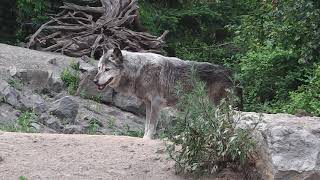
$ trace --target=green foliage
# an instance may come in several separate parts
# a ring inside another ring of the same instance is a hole
[[[100,124],[98,120],[94,118],[92,118],[91,120],[90,118],[88,130],[88,134],[96,134],[96,133],[100,126]]]
[[[28,179],[24,176],[20,176],[19,179],[20,180],[26,180]]]
[[[17,21],[20,27],[18,29],[17,34],[17,38],[20,40],[24,40],[24,38],[28,35],[29,35],[26,28],[25,27],[27,24],[32,27],[37,26],[39,27],[42,23],[49,19],[45,14],[49,9],[49,0],[17,0],[17,8],[19,13],[18,14]]]
[[[253,49],[262,45],[269,45],[281,47],[295,51],[299,56],[299,62],[304,63],[311,63],[317,61],[319,56],[319,50],[320,46],[318,42],[320,37],[320,10],[319,4],[312,0],[300,0],[298,1],[292,0],[286,1],[278,1],[274,3],[270,1],[257,3],[255,12],[241,17],[241,24],[236,29],[236,39],[241,45],[241,46],[249,49]]]
[[[23,86],[23,84],[19,79],[11,78],[9,79],[8,80],[8,84],[12,87],[18,90],[21,90]]]
[[[250,51],[240,58],[240,66],[241,70],[240,73],[240,77],[243,81],[245,102],[245,108],[255,111],[259,111],[261,107],[257,106],[257,104],[263,104],[275,100],[275,99],[280,101],[287,100],[288,96],[288,91],[296,89],[300,83],[300,78],[303,73],[299,67],[299,64],[295,55],[292,51],[283,50],[279,48],[261,47],[254,51]]]
[[[308,81],[310,82],[306,85],[304,85],[300,86],[298,90],[293,92],[290,92],[290,100],[289,102],[283,109],[288,112],[293,113],[298,113],[302,111],[306,113],[310,113],[314,115],[320,116],[320,66],[318,66],[315,71],[314,76],[312,76]]]
[[[313,74],[314,70],[314,65],[320,65],[319,43],[320,27],[320,6],[318,1],[310,0],[301,0],[297,1],[291,0],[286,1],[256,1],[252,4],[250,12],[239,17],[239,23],[229,27],[235,32],[234,41],[242,50],[236,57],[240,63],[239,66],[240,73],[245,89],[245,109],[249,111],[288,112],[293,113],[298,109],[312,113],[317,113],[313,110],[319,101],[314,100],[315,104],[305,102],[298,106],[300,100],[311,101],[303,98],[312,97],[306,87],[314,87],[308,79],[309,74]],[[290,102],[290,107],[284,108],[283,107]]]
[[[37,116],[34,112],[26,111],[19,116],[16,121],[16,124],[12,125],[1,125],[0,123],[0,130],[11,132],[23,132],[30,133],[35,132],[34,128],[31,125],[31,124],[36,122],[37,120]]]
[[[37,115],[33,112],[27,111],[23,113],[18,117],[17,121],[18,127],[18,131],[25,132],[34,132],[34,130],[31,125],[31,123],[33,123],[37,121]]]
[[[69,68],[65,68],[61,74],[60,75],[61,80],[62,80],[67,88],[69,94],[75,94],[77,89],[78,89],[79,84],[80,80],[80,76],[79,65],[76,64],[78,63],[71,63]]]
[[[224,27],[229,16],[223,11],[231,7],[228,7],[223,10],[220,8],[224,3],[213,1],[156,1],[158,2],[145,0],[141,2],[140,14],[144,25],[151,33],[159,35],[166,30],[169,30],[170,32],[167,38],[168,45],[165,49],[169,56],[176,56],[183,59],[199,61],[205,61],[221,63],[222,61],[222,57],[228,56],[230,57],[233,52],[223,50],[225,46],[219,46],[222,40],[226,38],[227,34]]]
[[[240,127],[239,124],[240,115],[234,111],[231,105],[233,99],[230,95],[230,101],[223,100],[221,104],[217,107],[215,107],[211,104],[207,95],[204,82],[193,82],[195,87],[192,92],[185,94],[178,88],[178,95],[180,100],[177,106],[180,110],[177,117],[177,124],[169,129],[168,138],[172,143],[168,147],[170,157],[176,161],[176,168],[177,172],[207,173],[212,173],[222,169],[231,165],[240,167],[246,165],[248,155],[252,152],[255,143],[254,142],[251,135],[255,127],[245,129]]]
[[[18,132],[17,126],[15,125],[9,124],[11,125],[5,124],[0,124],[0,129],[1,131],[10,132]]]
[[[113,129],[114,129],[115,123],[115,119],[111,118],[110,118],[107,123],[108,128]]]

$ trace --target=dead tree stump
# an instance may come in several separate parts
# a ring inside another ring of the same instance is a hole
[[[44,51],[59,52],[63,54],[76,57],[80,57],[86,55],[92,57],[97,53],[101,53],[103,45],[104,46],[109,49],[116,47],[126,50],[140,52],[152,52],[161,53],[161,50],[165,43],[164,39],[168,31],[166,31],[159,37],[154,36],[146,32],[140,32],[129,29],[135,27],[139,30],[143,29],[139,21],[138,6],[137,0],[100,0],[101,6],[96,7],[82,6],[71,3],[64,3],[64,5],[60,7],[62,11],[53,17],[47,22],[42,25],[30,38],[27,47]]]

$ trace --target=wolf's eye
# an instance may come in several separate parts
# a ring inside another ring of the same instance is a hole
[[[111,69],[109,68],[105,68],[105,71],[109,71]]]

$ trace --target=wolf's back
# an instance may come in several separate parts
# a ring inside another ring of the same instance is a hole
[[[213,100],[214,104],[218,104],[221,99],[227,97],[228,95],[226,91],[226,89],[228,89],[232,90],[237,99],[236,104],[235,104],[238,108],[240,111],[243,108],[242,89],[239,81],[233,79],[233,75],[231,71],[219,65],[216,65],[208,63],[195,63],[193,66],[196,73],[199,79],[207,83],[208,88],[209,92],[209,97]]]

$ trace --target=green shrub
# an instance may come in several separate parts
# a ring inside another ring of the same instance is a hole
[[[71,62],[70,67],[64,69],[60,75],[60,77],[64,84],[67,88],[69,94],[73,94],[72,95],[76,93],[76,91],[78,88],[80,80],[80,74],[79,67],[76,63],[72,63]]]
[[[261,107],[266,103],[274,101],[284,101],[288,99],[288,91],[292,91],[296,89],[301,83],[300,79],[304,71],[300,69],[298,61],[295,55],[292,51],[289,51],[278,48],[265,47],[261,47],[255,51],[250,51],[245,55],[240,58],[240,77],[243,83],[244,91],[245,109],[251,111],[261,111]]]
[[[28,179],[24,176],[19,176],[19,180],[26,180]]]
[[[284,111],[291,113],[297,113],[301,112],[310,113],[314,115],[320,116],[320,66],[318,66],[318,67],[315,71],[314,76],[311,77],[308,84],[300,86],[298,90],[296,91],[290,92],[290,99],[289,103],[285,106],[283,107]]]
[[[167,134],[169,142],[168,149],[170,157],[175,160],[177,172],[184,173],[188,172],[197,173],[213,173],[231,165],[233,167],[243,167],[247,162],[247,157],[253,150],[255,144],[251,134],[255,127],[245,129],[238,127],[237,128],[240,116],[233,109],[231,105],[233,98],[229,97],[230,101],[223,100],[219,106],[215,107],[210,103],[206,93],[205,84],[201,82],[195,82],[195,87],[192,92],[185,94],[178,89],[178,96],[180,100],[177,105],[180,110],[178,113],[175,126],[169,127]]]
[[[49,6],[50,2],[49,0],[17,0],[17,9],[19,13],[18,12],[17,22],[19,26],[19,27],[16,34],[18,39],[23,41],[25,37],[31,33],[30,31],[30,27],[34,28],[39,26],[48,19],[48,18],[49,17],[44,14],[50,10]],[[25,27],[28,23],[29,29]]]
[[[37,121],[37,115],[33,112],[27,111],[23,113],[18,117],[17,121],[18,127],[18,131],[25,132],[34,132],[34,130],[31,125],[31,123],[33,123]]]
[[[0,130],[11,132],[23,132],[30,133],[35,132],[34,128],[30,125],[33,123],[37,122],[37,115],[33,112],[29,111],[25,111],[27,112],[22,113],[17,119],[15,124],[13,125],[1,125],[0,123]]]
[[[231,18],[225,9],[230,9],[232,5],[228,6],[227,3],[212,1],[157,1],[145,0],[139,2],[141,6],[139,11],[140,13],[143,25],[153,34],[159,35],[166,30],[170,31],[166,39],[167,43],[167,47],[165,47],[166,53],[170,56],[175,56],[187,60],[202,61],[213,62],[222,64],[225,57],[230,57],[234,52],[220,45],[222,40],[226,39],[228,35],[224,27],[227,23],[227,19]]]
[[[99,121],[97,119],[93,118],[91,120],[90,118],[88,130],[88,134],[96,134],[97,131],[100,127]]]

